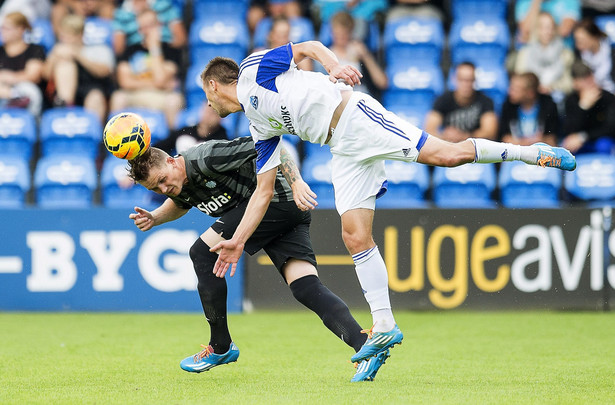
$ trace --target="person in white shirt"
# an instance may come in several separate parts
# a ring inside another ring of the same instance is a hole
[[[242,109],[250,121],[250,128],[257,152],[257,185],[241,222],[232,238],[213,246],[211,251],[219,254],[214,271],[221,278],[230,270],[231,277],[246,241],[261,221],[273,195],[276,170],[280,163],[281,135],[293,134],[308,142],[330,145],[332,156],[332,179],[335,191],[336,208],[341,216],[343,240],[355,263],[356,273],[372,314],[373,326],[368,332],[368,338],[362,349],[351,358],[354,363],[378,354],[401,342],[403,335],[394,320],[389,298],[387,269],[372,236],[372,225],[376,199],[386,192],[384,160],[399,160],[439,166],[455,166],[466,163],[489,163],[507,160],[521,160],[527,163],[573,170],[577,166],[574,157],[563,148],[553,148],[547,145],[520,146],[473,138],[459,143],[450,143],[432,136],[383,108],[381,104],[367,94],[352,91],[352,85],[360,83],[361,74],[353,66],[341,65],[333,52],[317,41],[309,41],[254,53],[245,59],[239,67],[232,59],[217,57],[212,59],[201,74],[202,85],[211,106],[223,117]],[[316,196],[309,188],[294,194],[294,200],[300,209],[314,209]],[[295,65],[307,56],[321,63],[330,75],[298,70]]]

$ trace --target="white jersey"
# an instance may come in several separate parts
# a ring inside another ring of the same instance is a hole
[[[329,126],[335,110],[342,100],[341,91],[353,89],[341,83],[336,84],[330,81],[328,76],[321,73],[298,70],[293,55],[291,43],[277,48],[256,52],[243,60],[240,66],[237,93],[238,99],[250,123],[250,131],[254,140],[257,153],[257,173],[263,173],[280,165],[281,136],[285,134],[298,135],[302,140],[324,145],[329,132]]]

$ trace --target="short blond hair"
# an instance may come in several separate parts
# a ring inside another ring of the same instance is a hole
[[[83,35],[85,24],[84,18],[80,16],[73,14],[68,14],[62,18],[60,24],[60,28],[69,32],[75,35]]]

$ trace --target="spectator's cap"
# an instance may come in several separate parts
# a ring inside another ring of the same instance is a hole
[[[69,14],[62,18],[60,24],[60,28],[69,32],[75,35],[82,35],[84,31],[85,23],[84,18],[75,14]]]
[[[583,62],[581,60],[577,60],[572,64],[571,69],[571,74],[573,79],[586,78],[592,75],[593,75],[593,73],[592,69]]]

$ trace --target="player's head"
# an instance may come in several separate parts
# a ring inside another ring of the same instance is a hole
[[[183,186],[187,180],[185,169],[178,161],[159,148],[151,147],[142,155],[129,161],[129,177],[146,188],[159,194],[170,196],[177,196],[181,191]]]
[[[236,86],[239,74],[239,67],[235,61],[229,58],[221,57],[214,57],[207,65],[201,74],[202,87],[206,95],[208,102],[221,117],[225,117],[231,113],[241,110],[241,107],[237,99],[236,90]]]

